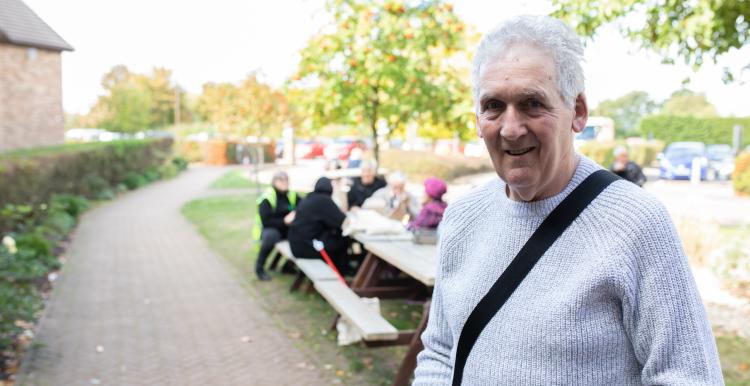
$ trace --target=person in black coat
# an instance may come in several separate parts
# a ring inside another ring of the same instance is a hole
[[[351,211],[351,209],[361,207],[365,200],[371,196],[377,190],[386,186],[386,181],[376,175],[376,170],[375,165],[370,162],[361,162],[361,178],[353,178],[353,182],[347,195],[348,206]]]
[[[647,179],[639,166],[634,162],[629,160],[629,156],[626,148],[622,146],[618,146],[614,151],[615,160],[609,170],[616,174],[622,178],[642,187]]]
[[[331,196],[333,191],[331,180],[322,176],[316,183],[314,190],[302,200],[297,208],[295,217],[289,228],[288,237],[292,253],[296,258],[321,259],[321,254],[313,248],[312,241],[316,239],[323,242],[325,250],[338,269],[340,273],[345,274],[350,270],[347,260],[348,239],[342,235],[342,225],[347,217],[333,201]]]

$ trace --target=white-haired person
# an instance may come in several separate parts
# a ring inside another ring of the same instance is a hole
[[[390,218],[401,221],[406,217],[407,220],[415,218],[418,214],[420,210],[420,205],[417,197],[410,193],[406,189],[406,176],[402,173],[398,171],[389,174],[386,179],[386,186],[376,191],[368,198],[364,202],[361,207],[364,209],[372,209],[377,211],[383,215]]]
[[[413,385],[722,385],[723,380],[714,337],[686,257],[668,212],[656,198],[574,151],[573,135],[584,129],[588,116],[582,67],[583,49],[579,38],[564,22],[545,16],[518,16],[507,20],[483,36],[475,54],[472,73],[478,134],[487,147],[498,177],[449,204],[439,229],[439,261],[428,324],[421,337],[425,349],[419,354]]]
[[[355,210],[362,206],[365,201],[374,194],[374,192],[386,186],[386,181],[382,178],[376,175],[377,168],[375,163],[369,160],[363,160],[360,165],[360,177],[352,179],[352,184],[347,194],[347,199],[349,210]]]
[[[643,173],[641,167],[634,162],[629,160],[628,150],[623,146],[617,146],[613,153],[614,157],[614,161],[609,169],[611,171],[620,177],[633,183],[639,186],[643,186],[647,179]]]

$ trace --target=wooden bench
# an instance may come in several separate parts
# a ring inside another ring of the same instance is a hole
[[[339,281],[319,281],[314,283],[315,288],[338,313],[342,317],[349,321],[361,334],[365,342],[392,341],[398,340],[400,335],[398,330],[393,326],[378,313],[368,307],[361,301],[360,297],[344,284]]]
[[[297,290],[304,282],[306,278],[312,283],[323,281],[335,281],[339,279],[334,271],[324,262],[318,259],[300,259],[293,256],[290,246],[288,241],[281,241],[275,245],[274,252],[276,255],[271,267],[273,269],[281,257],[295,264],[299,271],[295,280],[290,288],[290,292]]]

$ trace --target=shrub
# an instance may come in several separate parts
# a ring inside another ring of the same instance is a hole
[[[667,142],[684,141],[698,141],[710,144],[732,143],[733,129],[734,125],[739,124],[744,127],[742,137],[744,146],[750,143],[750,117],[740,118],[703,118],[679,116],[656,115],[643,118],[640,124],[640,132],[645,135],[653,135],[653,138]]]
[[[470,158],[459,155],[449,156],[438,156],[431,152],[394,150],[382,151],[380,157],[382,166],[390,170],[399,170],[406,174],[413,182],[421,181],[432,176],[448,180],[467,175],[492,171],[492,165],[488,158]]]
[[[187,169],[188,165],[188,161],[180,156],[176,155],[171,161],[172,164],[176,167],[178,171],[183,171]]]
[[[651,141],[640,143],[636,143],[626,144],[622,141],[616,142],[608,142],[604,143],[591,141],[584,144],[578,149],[578,152],[590,158],[607,169],[614,162],[614,151],[616,147],[622,145],[626,146],[630,160],[641,166],[648,166],[652,164],[656,158],[656,155],[663,150],[665,144],[661,141]]]
[[[154,166],[150,166],[144,170],[143,175],[143,176],[148,183],[156,181],[160,179],[160,175],[159,171],[160,165],[158,168]]]
[[[178,168],[171,161],[160,166],[158,170],[158,175],[159,173],[160,178],[167,179],[175,177],[179,172]]]
[[[145,177],[138,173],[134,172],[128,172],[123,179],[122,183],[130,190],[133,190],[145,185],[149,182]]]
[[[750,152],[745,152],[738,156],[735,162],[735,168],[732,175],[732,181],[735,192],[742,195],[750,195]]]

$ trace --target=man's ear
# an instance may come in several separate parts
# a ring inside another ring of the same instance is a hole
[[[483,135],[479,124],[479,118],[478,114],[475,113],[475,123],[477,132],[477,136],[481,139],[483,139]]]
[[[588,117],[588,108],[586,98],[583,92],[576,97],[574,109],[575,111],[575,116],[572,123],[572,130],[576,133],[580,133],[585,127]]]

